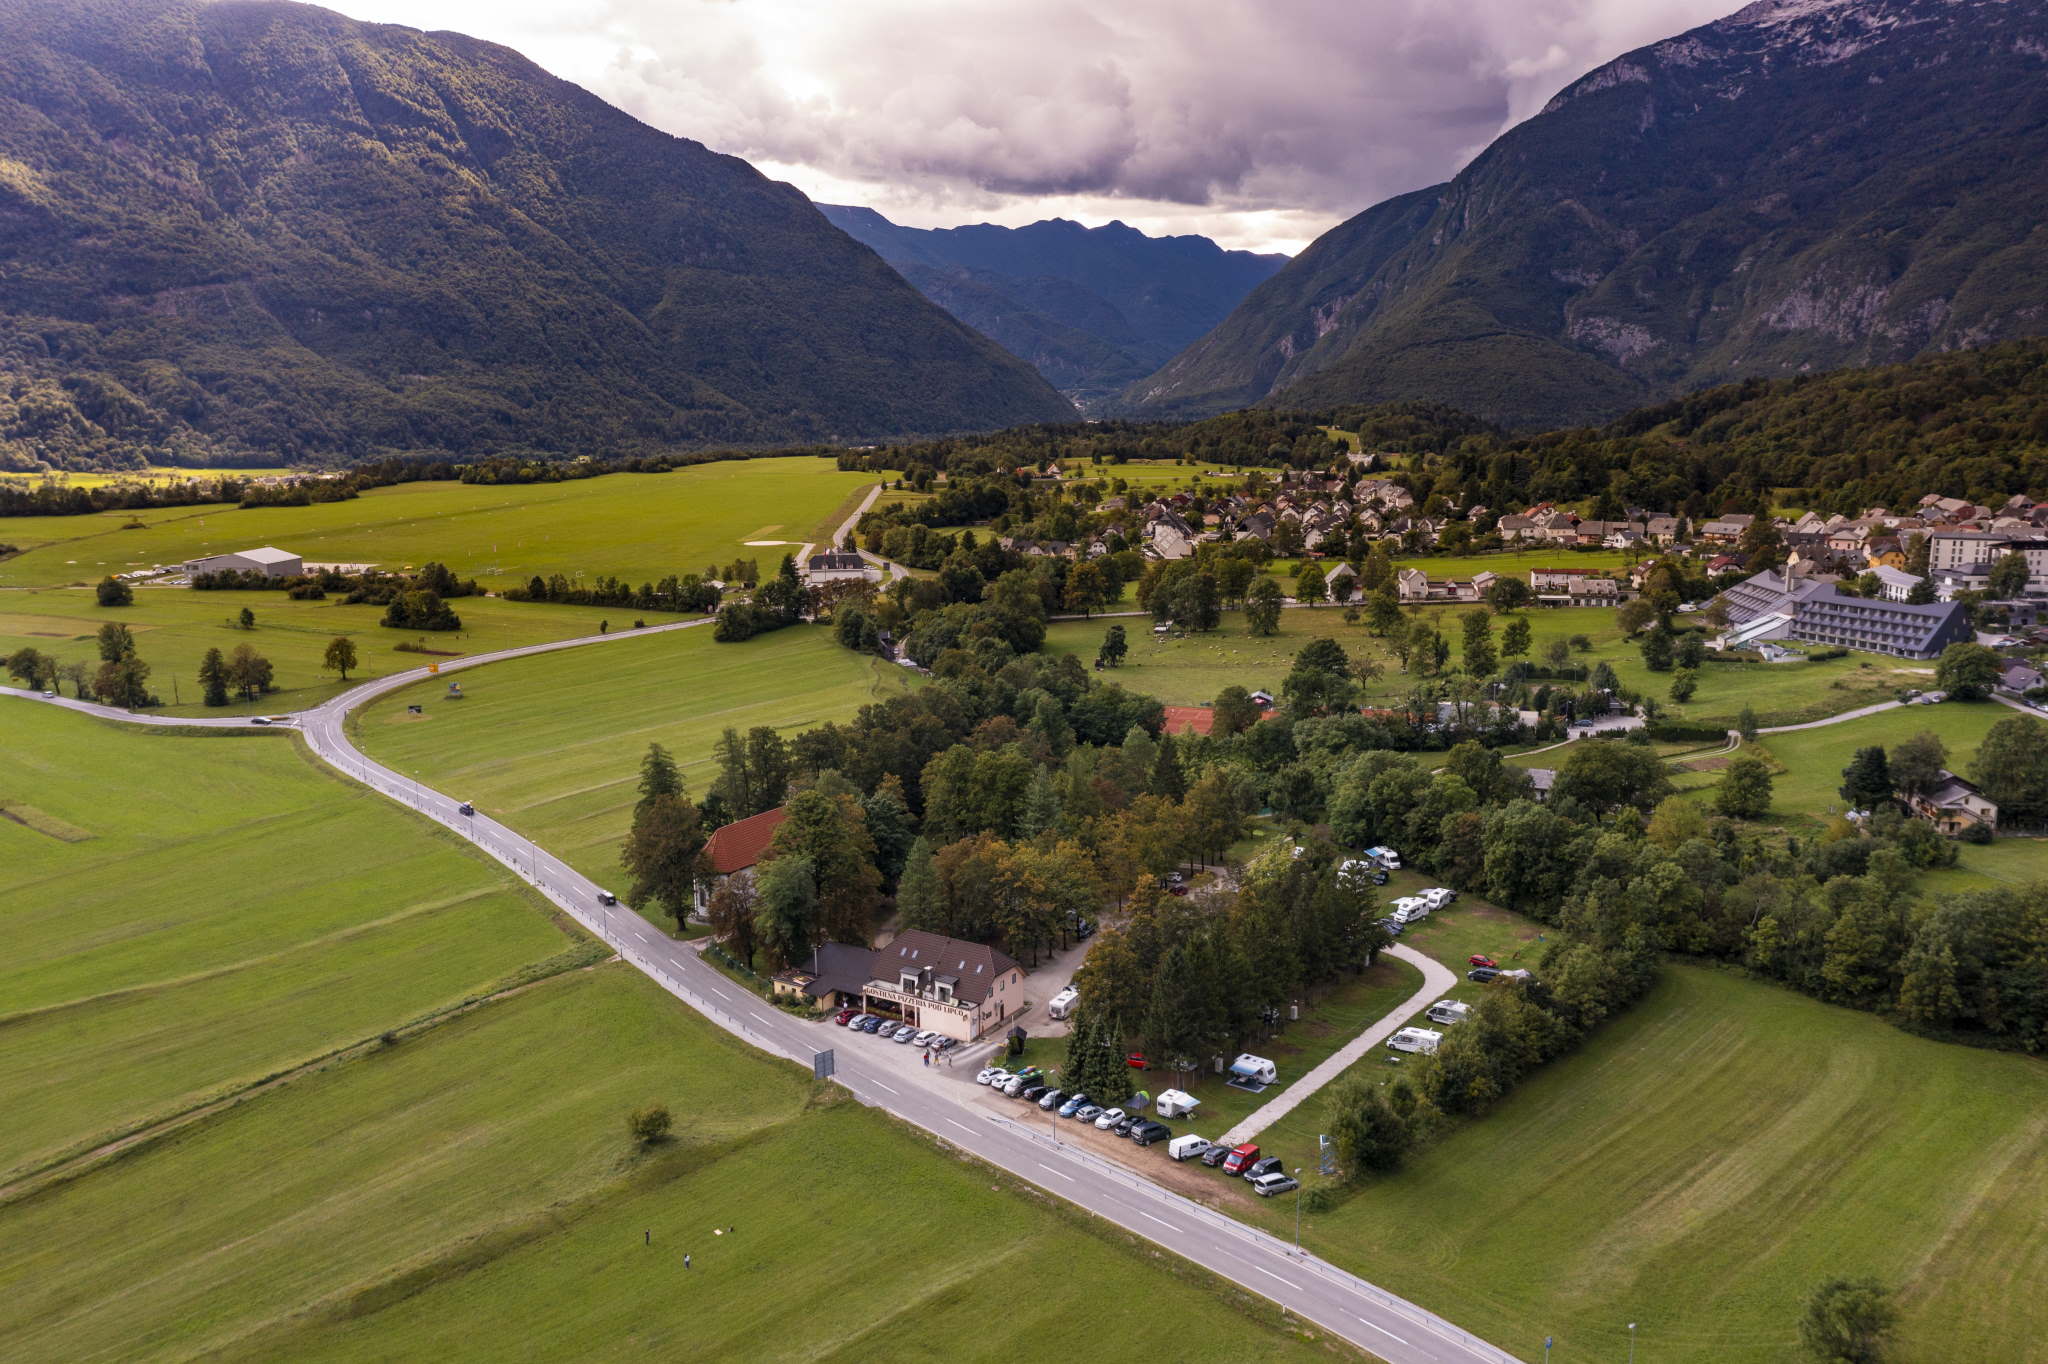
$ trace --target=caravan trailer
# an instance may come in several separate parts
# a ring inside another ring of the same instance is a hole
[[[1231,1064],[1229,1068],[1231,1074],[1242,1079],[1263,1084],[1277,1083],[1277,1067],[1273,1061],[1249,1054],[1240,1054]]]

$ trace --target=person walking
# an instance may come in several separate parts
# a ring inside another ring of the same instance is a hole
[[[686,1253],[683,1260],[685,1269],[688,1270],[692,1267],[691,1255]]]

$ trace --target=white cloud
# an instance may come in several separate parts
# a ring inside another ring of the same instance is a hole
[[[748,159],[821,200],[862,203],[917,226],[1067,216],[1094,224],[1118,217],[1146,231],[1198,231],[1234,246],[1293,250],[1335,222],[1385,197],[1447,177],[1503,128],[1534,112],[1566,82],[1612,56],[1731,11],[1737,0],[1154,0],[552,0],[338,0],[336,7],[357,17],[463,31],[507,44],[655,125]]]

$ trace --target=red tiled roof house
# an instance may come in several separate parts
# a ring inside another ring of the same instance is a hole
[[[700,917],[706,912],[710,898],[731,877],[746,877],[750,882],[752,869],[760,860],[786,815],[780,806],[718,828],[707,840],[703,855],[707,870],[696,885],[695,910]]]

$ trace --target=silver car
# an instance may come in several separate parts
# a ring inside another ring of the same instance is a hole
[[[913,1025],[905,1024],[895,1030],[893,1040],[899,1044],[907,1043],[917,1034],[917,1029]]]

